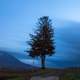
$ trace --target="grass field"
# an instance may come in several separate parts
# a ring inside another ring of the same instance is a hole
[[[70,73],[66,74],[65,74],[62,79],[63,80],[80,80],[80,74]]]
[[[46,70],[39,69],[35,70],[37,69],[33,70],[27,71],[11,71],[7,70],[3,71],[0,71],[0,77],[9,77],[5,80],[25,80],[25,76],[26,78],[29,77],[31,78],[33,76],[42,76],[40,77],[49,76],[55,76],[55,75],[61,78],[59,79],[62,80],[80,80],[80,69],[78,68],[79,69],[74,68],[76,69],[71,68],[69,69],[44,69]],[[0,80],[2,80],[1,78]]]
[[[6,80],[26,80],[22,77],[17,77],[8,79]]]
[[[70,73],[66,74],[65,74],[61,80],[80,80],[80,74]],[[26,80],[22,77],[17,77],[8,79],[6,80]]]

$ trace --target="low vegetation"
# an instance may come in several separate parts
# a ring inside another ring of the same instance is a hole
[[[28,80],[33,76],[41,76],[44,77],[44,76],[58,76],[60,78],[60,80],[80,80],[80,69],[76,69],[76,68],[73,69],[73,68],[70,68],[70,69],[35,69],[35,70],[30,70],[30,71],[21,71],[21,72],[20,71],[7,71],[6,69],[5,71],[0,71],[0,75],[2,77],[3,76],[3,77],[9,77],[6,79],[5,80],[25,80],[25,78],[29,78]],[[2,80],[1,78],[0,80]],[[4,80],[4,79],[3,80]]]
[[[22,77],[13,77],[15,78],[6,79],[9,80],[26,80]]]
[[[69,74],[65,74],[62,79],[63,80],[80,80],[80,74],[78,73],[79,74],[73,73],[67,73]]]

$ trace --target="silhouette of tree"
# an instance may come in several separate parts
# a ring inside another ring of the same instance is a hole
[[[48,16],[44,16],[40,18],[39,18],[36,31],[35,30],[34,35],[32,34],[30,34],[31,40],[30,38],[30,42],[29,40],[28,43],[30,46],[29,50],[27,50],[27,51],[31,57],[35,58],[36,56],[40,56],[41,60],[41,68],[44,69],[45,67],[45,59],[46,55],[50,55],[50,56],[55,53],[54,38],[53,40],[54,36],[54,28],[53,30],[51,21]]]

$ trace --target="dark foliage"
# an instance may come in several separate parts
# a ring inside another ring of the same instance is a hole
[[[45,59],[46,55],[51,55],[55,53],[54,41],[53,37],[54,39],[54,28],[53,30],[51,21],[48,16],[44,16],[40,18],[39,18],[36,31],[35,30],[34,35],[32,34],[30,34],[31,39],[28,43],[30,46],[29,50],[26,52],[28,52],[30,56],[34,58],[34,57],[39,56],[41,57],[42,67],[43,68],[45,68]]]

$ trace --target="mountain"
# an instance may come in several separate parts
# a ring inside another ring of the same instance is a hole
[[[80,57],[79,59],[80,55],[80,23],[79,22],[69,21],[64,21],[60,22],[60,24],[56,26],[55,31],[55,41],[56,45],[55,43],[56,47],[56,56],[63,60],[67,59],[65,60],[75,61],[80,63]]]
[[[4,69],[17,70],[27,70],[35,68],[37,68],[28,64],[25,64],[21,62],[17,59],[11,55],[9,54],[7,53],[9,52],[4,51],[0,51],[0,69]]]

